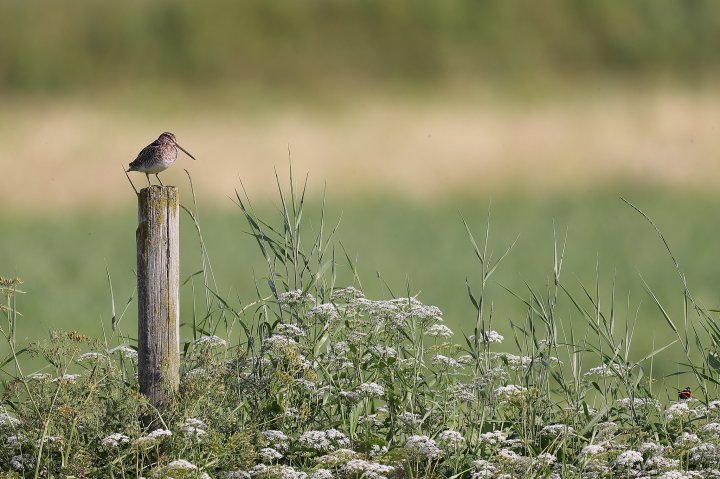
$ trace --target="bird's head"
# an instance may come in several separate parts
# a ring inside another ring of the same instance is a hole
[[[166,143],[168,142],[175,146],[181,150],[188,155],[191,159],[195,160],[195,157],[177,143],[176,139],[174,134],[169,132],[164,132],[159,136],[158,140],[162,143]]]

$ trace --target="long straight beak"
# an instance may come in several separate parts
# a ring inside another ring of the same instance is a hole
[[[194,160],[196,160],[196,158],[186,150],[182,147],[176,142],[175,141],[175,145],[186,154],[191,158]]]

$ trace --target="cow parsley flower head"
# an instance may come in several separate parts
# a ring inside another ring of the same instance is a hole
[[[527,393],[527,389],[521,386],[512,385],[498,387],[494,390],[493,394],[496,399],[500,401],[509,401],[521,398]]]
[[[321,321],[325,323],[330,323],[340,320],[340,315],[338,309],[334,304],[330,303],[325,303],[317,306],[309,310],[306,314],[308,318],[312,320]]]
[[[285,456],[279,452],[275,449],[268,447],[260,449],[258,453],[258,457],[264,462],[270,463],[278,460],[283,458]]]
[[[451,429],[449,429],[442,432],[438,435],[438,441],[443,444],[447,445],[454,446],[462,445],[465,441],[464,436],[460,433]]]
[[[547,438],[554,439],[567,436],[572,436],[574,433],[574,428],[571,427],[564,424],[554,424],[543,427],[540,431],[540,436]]]
[[[263,443],[266,445],[281,452],[286,452],[289,448],[289,439],[287,435],[281,431],[277,430],[266,430],[261,433],[265,442]]]
[[[280,305],[288,308],[296,306],[303,304],[311,304],[315,303],[315,299],[312,294],[308,293],[304,293],[301,289],[284,292],[279,294],[277,300]]]
[[[442,456],[442,451],[437,445],[435,441],[426,436],[418,435],[413,435],[407,439],[405,448],[414,453],[429,459],[435,459]]]
[[[129,437],[123,434],[119,433],[114,433],[102,439],[101,443],[104,447],[113,448],[118,448],[121,444],[129,443]]]
[[[125,345],[121,345],[114,348],[109,351],[110,354],[118,353],[122,358],[133,360],[137,360],[138,355],[137,351],[129,346]]]
[[[478,438],[481,445],[490,445],[490,446],[504,443],[507,439],[506,434],[501,431],[490,431],[479,435],[479,438]]]
[[[486,331],[482,331],[478,337],[478,342],[482,344],[497,343],[502,343],[505,338],[494,330],[488,330]],[[474,335],[469,338],[472,340],[476,340]]]
[[[692,413],[689,407],[687,402],[679,402],[671,405],[665,412],[666,417],[670,420],[679,419],[686,419],[690,417]]]
[[[345,464],[343,470],[346,474],[379,479],[385,477],[386,474],[392,473],[395,469],[395,467],[361,459],[352,459]]]
[[[425,334],[431,337],[452,337],[454,333],[450,328],[443,324],[432,324],[428,329]]]
[[[602,453],[606,450],[605,449],[602,445],[595,444],[591,444],[584,447],[583,448],[580,453],[581,456],[592,456],[597,455]]]
[[[78,362],[93,361],[98,361],[102,360],[106,358],[103,354],[96,352],[88,352],[82,354],[77,358]]]
[[[301,337],[305,337],[306,333],[299,327],[293,324],[279,323],[275,329],[275,333],[284,336],[296,339]]]
[[[643,460],[642,454],[636,451],[632,450],[627,450],[618,455],[615,461],[615,465],[620,468],[632,468],[637,465],[642,464]]]
[[[370,382],[361,384],[357,387],[358,392],[363,396],[368,398],[379,397],[384,396],[385,392],[383,386],[373,382]]]
[[[172,432],[168,430],[160,428],[155,430],[148,434],[140,437],[135,440],[135,444],[140,447],[149,446],[156,444],[162,440],[165,437],[171,436]]]
[[[184,422],[180,427],[186,437],[195,439],[199,439],[207,434],[206,430],[207,428],[206,424],[202,420],[194,418],[187,418]]]
[[[330,298],[334,301],[340,301],[347,302],[351,300],[356,299],[364,298],[364,294],[356,288],[350,286],[345,288],[335,289],[332,293]]]
[[[53,382],[68,383],[72,383],[76,382],[77,379],[81,377],[81,375],[79,374],[63,374],[63,375],[54,379],[53,378]]]
[[[333,474],[330,470],[322,468],[319,468],[315,470],[310,474],[309,479],[334,479],[335,476]]]
[[[198,469],[197,466],[188,461],[183,459],[178,459],[180,460],[175,460],[169,463],[166,468],[171,471],[195,471]]]
[[[228,345],[227,341],[215,335],[211,335],[207,336],[202,336],[195,341],[196,346],[203,346],[212,348],[215,347],[227,347]]]

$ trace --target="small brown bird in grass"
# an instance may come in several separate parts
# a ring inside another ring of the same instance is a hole
[[[688,400],[692,398],[692,392],[690,387],[686,387],[685,389],[681,390],[678,391],[678,399],[683,400]]]
[[[177,148],[181,150],[194,160],[197,159],[178,144],[173,133],[164,132],[153,142],[141,150],[136,159],[130,163],[127,172],[135,171],[145,173],[149,187],[151,183],[149,179],[149,174],[154,174],[162,186],[164,186],[158,175],[158,173],[163,171],[170,167],[176,160],[178,153]]]

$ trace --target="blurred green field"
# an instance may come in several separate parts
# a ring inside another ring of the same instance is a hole
[[[711,0],[680,2],[669,0],[648,0],[625,2],[555,0],[541,4],[530,1],[414,0],[410,1],[278,0],[145,1],[101,2],[86,0],[21,2],[16,0],[0,2],[0,90],[19,92],[48,92],[120,89],[147,90],[157,86],[154,96],[171,87],[211,88],[222,84],[242,89],[249,98],[261,90],[266,101],[283,94],[311,96],[333,91],[345,96],[349,89],[384,86],[404,90],[441,83],[473,83],[479,79],[506,88],[513,85],[536,88],[543,83],[566,84],[596,75],[634,77],[643,82],[674,79],[693,84],[701,77],[717,73],[720,62],[715,50],[720,36],[720,4]]]
[[[442,202],[431,206],[390,197],[339,203],[329,198],[326,219],[330,223],[341,220],[337,236],[339,265],[338,286],[352,283],[352,274],[342,258],[340,243],[355,261],[366,295],[376,300],[389,297],[388,286],[396,296],[419,293],[421,301],[441,307],[451,328],[471,334],[475,314],[466,293],[465,278],[477,289],[479,280],[479,266],[462,223],[464,216],[479,241],[483,238],[489,206],[491,213],[490,249],[496,259],[517,237],[517,244],[493,277],[486,293],[493,304],[495,318],[493,328],[507,336],[506,347],[511,349],[509,321],[523,323],[527,308],[503,288],[507,288],[528,299],[527,285],[544,292],[552,277],[553,253],[553,224],[562,238],[567,230],[567,246],[561,281],[573,291],[580,293],[579,282],[594,290],[598,263],[603,308],[610,306],[610,285],[615,277],[618,323],[637,317],[634,356],[639,357],[674,337],[643,288],[641,275],[680,325],[682,321],[682,286],[659,239],[650,226],[618,197],[625,196],[653,217],[665,234],[685,273],[696,298],[706,307],[718,307],[716,286],[720,282],[717,214],[717,195],[617,188],[613,190],[541,197],[497,197],[490,201],[468,198]],[[136,213],[132,208],[107,212],[81,212],[54,218],[29,215],[3,216],[0,220],[0,276],[20,276],[25,282],[17,305],[22,314],[17,336],[36,340],[53,328],[68,328],[96,336],[110,329],[111,303],[105,267],[110,271],[117,308],[121,310],[134,291]],[[265,293],[266,267],[239,209],[207,210],[200,205],[200,222],[221,295],[235,305],[256,299],[255,281]],[[181,271],[183,279],[201,268],[198,241],[189,217],[183,213],[181,224]],[[560,306],[563,326],[585,331],[585,322],[564,298]],[[190,321],[193,293],[189,284],[181,287],[181,321]],[[656,368],[670,374],[682,358],[671,351],[663,354]],[[304,221],[310,231],[318,226],[319,202],[308,203]],[[263,216],[278,224],[280,217],[275,205],[256,205]],[[134,301],[121,325],[131,332],[137,316]]]

